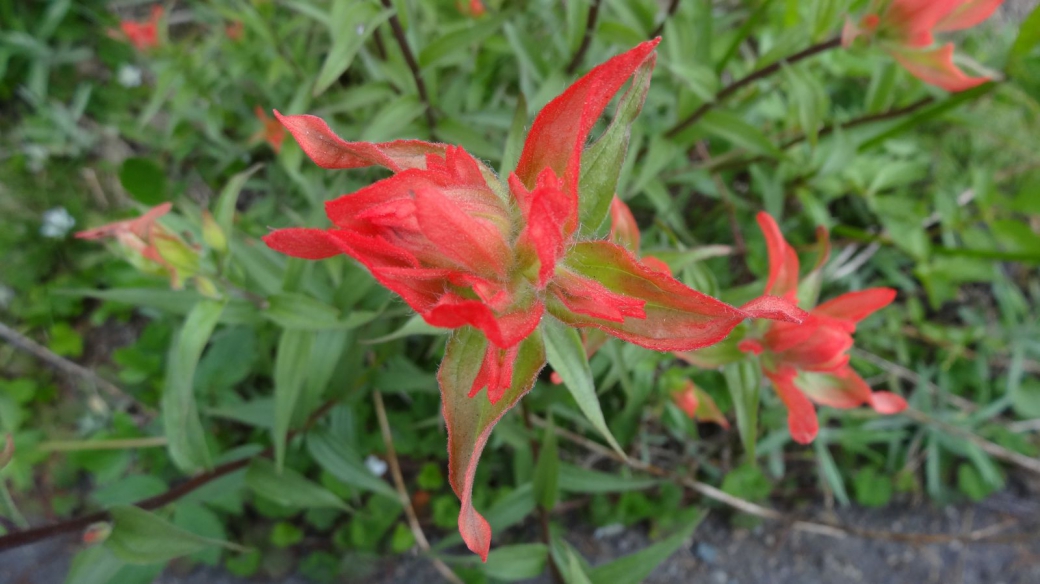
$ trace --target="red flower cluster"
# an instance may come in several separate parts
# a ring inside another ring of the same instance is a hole
[[[851,408],[868,404],[881,414],[894,414],[908,407],[903,397],[887,392],[873,392],[863,379],[849,366],[849,351],[853,344],[852,334],[858,322],[892,302],[897,292],[889,288],[873,288],[845,294],[817,306],[809,312],[809,318],[800,323],[771,322],[760,336],[747,338],[740,343],[740,349],[760,355],[763,370],[788,410],[789,427],[793,440],[804,444],[811,442],[818,432],[818,422],[812,402],[836,408]],[[766,239],[771,271],[764,292],[779,295],[793,302],[798,302],[799,264],[796,252],[786,241],[774,219],[766,213],[759,213],[757,219]],[[820,265],[826,257],[826,239]]]
[[[142,51],[157,47],[159,44],[158,30],[160,21],[164,12],[162,6],[156,5],[152,7],[150,19],[142,22],[132,21],[120,21],[120,29],[123,35],[135,48]]]
[[[762,297],[738,309],[693,290],[614,243],[578,237],[580,198],[590,196],[583,191],[582,156],[590,131],[614,95],[641,67],[648,75],[655,59],[657,40],[645,42],[593,69],[552,101],[534,119],[515,170],[504,181],[460,147],[410,140],[377,144],[347,142],[335,135],[324,121],[312,116],[275,114],[312,160],[325,169],[345,169],[379,165],[395,174],[325,205],[332,229],[292,228],[273,231],[263,239],[271,248],[291,256],[317,260],[345,253],[365,266],[379,282],[396,293],[431,325],[448,328],[475,327],[485,339],[448,352],[440,375],[445,417],[448,422],[451,484],[462,501],[459,528],[469,548],[486,558],[490,543],[490,526],[472,507],[471,492],[478,457],[496,420],[530,388],[545,359],[538,327],[548,315],[570,326],[596,329],[653,350],[690,350],[716,343],[747,317],[764,317],[798,321],[806,314],[780,298]],[[457,389],[473,397],[486,386],[489,404],[507,404],[460,421]],[[460,362],[477,350],[484,353],[473,375],[460,373]]]
[[[849,18],[842,35],[843,45],[848,46],[858,37],[862,36],[874,39],[912,74],[925,82],[953,92],[969,89],[987,81],[987,77],[969,77],[953,63],[954,43],[935,46],[934,33],[960,30],[972,27],[988,19],[1004,0],[875,0],[871,10],[857,22]]]

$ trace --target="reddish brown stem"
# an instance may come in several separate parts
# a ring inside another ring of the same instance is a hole
[[[568,75],[572,75],[577,69],[581,63],[590,45],[598,17],[600,5],[600,0],[592,0],[587,17],[586,26],[581,43],[565,70]]]
[[[754,82],[772,75],[779,71],[784,64],[790,65],[831,49],[841,46],[841,38],[834,38],[814,45],[785,59],[780,60],[758,70],[728,85],[718,92],[713,100],[703,104],[695,111],[665,133],[668,138],[674,137],[697,122],[713,108],[723,102],[741,89]]]
[[[429,128],[431,139],[436,140],[436,121],[420,68],[409,45],[403,28],[396,12],[389,17],[389,22],[396,41],[401,49],[404,58],[412,74],[419,96],[425,107],[425,116]],[[394,10],[392,0],[382,0],[383,7]]]

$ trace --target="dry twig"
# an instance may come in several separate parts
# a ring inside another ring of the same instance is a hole
[[[430,545],[423,532],[405,485],[399,462],[397,458],[381,392],[376,389],[373,393],[373,400],[382,436],[387,452],[387,456],[395,488],[405,512],[406,518],[417,544],[423,552],[430,552]],[[463,584],[462,580],[440,559],[431,556],[430,559],[434,566],[441,575],[454,584]]]

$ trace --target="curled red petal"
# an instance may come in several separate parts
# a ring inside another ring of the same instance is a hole
[[[577,209],[577,188],[580,174],[581,156],[589,133],[612,98],[643,63],[652,58],[659,38],[642,43],[594,68],[544,107],[535,118],[529,132],[516,169],[516,174],[528,188],[533,188],[539,173],[547,167],[564,179],[565,190]],[[567,235],[577,226],[569,225]]]
[[[761,212],[757,214],[757,221],[765,237],[766,241],[770,267],[769,277],[765,289],[766,293],[784,297],[796,301],[799,273],[799,261],[795,250],[788,244],[775,220],[767,213]]]
[[[481,330],[494,345],[501,348],[510,348],[529,336],[538,326],[545,306],[539,300],[533,299],[528,306],[514,308],[511,312],[496,314],[483,302],[463,298],[450,292],[441,297],[437,304],[429,308],[422,316],[430,325],[448,328],[456,328],[469,325]]]
[[[879,287],[844,294],[817,306],[812,312],[813,314],[858,323],[871,314],[887,306],[895,299],[897,292],[891,288]]]
[[[308,228],[287,228],[277,230],[265,235],[262,239],[267,246],[274,250],[292,257],[314,260],[325,259],[343,253],[342,249],[337,243],[325,230]]]
[[[778,396],[784,404],[788,411],[788,425],[792,439],[801,444],[808,444],[812,442],[818,433],[819,425],[815,409],[811,402],[794,384],[796,372],[787,368],[774,372],[765,371],[766,375],[770,380]]]
[[[399,172],[409,168],[425,168],[427,154],[444,154],[446,145],[415,140],[401,140],[383,143],[347,142],[336,135],[323,119],[310,115],[283,115],[275,109],[274,115],[294,137],[304,151],[318,166],[328,169],[346,169],[373,166],[383,166],[395,172]]]
[[[528,193],[522,184],[515,185],[514,192],[521,204],[525,220],[525,225],[518,240],[518,246],[522,249],[531,249],[539,261],[538,284],[539,288],[544,288],[553,274],[558,260],[564,250],[566,224],[573,219],[572,214],[576,209],[562,189],[559,178],[549,169],[545,169],[539,176],[535,188]]]

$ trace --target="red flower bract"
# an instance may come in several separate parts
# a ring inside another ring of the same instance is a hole
[[[164,12],[162,6],[156,5],[152,7],[150,19],[142,22],[130,21],[120,21],[120,30],[128,41],[137,49],[141,51],[157,47],[159,43],[158,29],[160,20]]]
[[[853,345],[852,335],[858,322],[892,302],[897,292],[889,288],[874,288],[842,295],[815,307],[802,323],[770,322],[762,335],[747,338],[739,344],[741,349],[761,355],[763,372],[769,379],[788,412],[789,429],[794,440],[803,444],[811,442],[818,432],[818,422],[812,402],[836,408],[851,408],[869,404],[880,413],[889,414],[901,411],[908,406],[903,398],[888,392],[872,392],[870,388],[849,365],[848,351]],[[797,300],[799,263],[795,250],[787,243],[775,221],[767,213],[759,213],[758,222],[765,236],[770,264],[770,272],[765,291],[782,295],[793,301]]]
[[[987,81],[987,77],[969,77],[953,63],[954,44],[950,43],[934,47],[934,33],[960,30],[972,27],[987,19],[1002,4],[1004,0],[875,0],[870,11],[858,21],[848,20],[842,35],[843,42],[847,47],[858,37],[863,36],[877,39],[885,50],[913,75],[925,82],[953,92],[969,89]]]
[[[379,282],[396,293],[431,325],[459,329],[450,340],[439,376],[448,430],[450,483],[462,501],[459,528],[469,548],[486,558],[490,544],[490,527],[472,507],[471,492],[477,460],[495,422],[530,389],[546,358],[538,327],[546,313],[570,326],[595,328],[638,345],[657,350],[690,350],[718,342],[747,316],[763,316],[797,320],[805,314],[781,299],[761,299],[739,310],[689,288],[666,274],[649,268],[623,247],[606,241],[579,238],[579,197],[594,195],[580,192],[581,159],[589,132],[615,94],[639,69],[648,74],[654,63],[657,40],[645,42],[593,69],[546,106],[532,123],[516,169],[504,182],[460,147],[409,140],[376,144],[344,142],[318,117],[276,115],[315,163],[330,170],[380,165],[395,174],[325,205],[333,229],[292,228],[273,231],[263,239],[271,248],[299,258],[320,259],[343,253],[363,264]],[[487,401],[476,395],[486,386]]]

